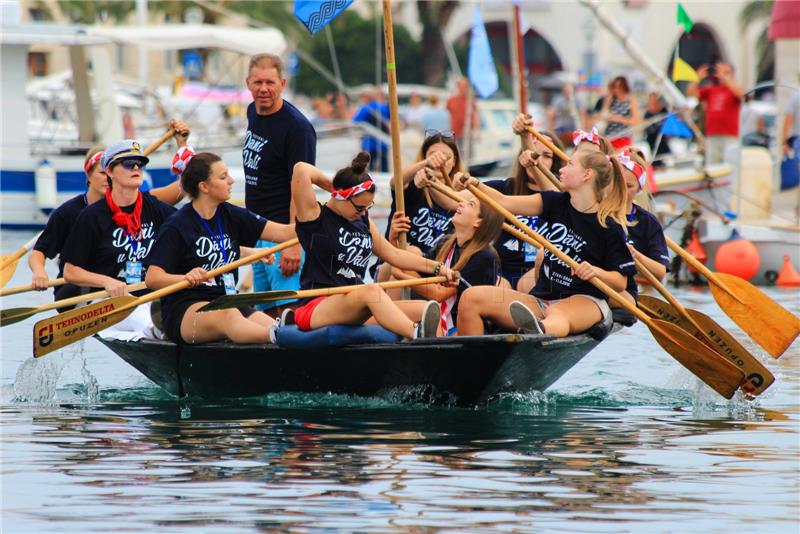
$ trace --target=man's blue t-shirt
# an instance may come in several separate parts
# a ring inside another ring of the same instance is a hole
[[[357,111],[353,118],[353,122],[363,122],[371,124],[386,133],[389,132],[390,113],[388,104],[372,101],[360,107]],[[388,150],[388,145],[369,135],[365,135],[362,139],[362,150],[372,153],[380,151],[384,152]]]
[[[254,102],[247,108],[248,127],[245,137],[243,149],[243,164],[245,175],[245,201],[247,209],[270,220],[286,224],[290,223],[291,182],[294,165],[301,161],[315,165],[316,147],[316,133],[310,122],[297,108],[284,99],[280,110],[270,115],[263,116],[256,113]]]

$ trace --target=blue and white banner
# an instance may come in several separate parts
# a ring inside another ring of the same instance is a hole
[[[468,68],[468,77],[478,96],[486,99],[499,89],[498,79],[485,26],[481,16],[480,8],[477,4],[474,9],[469,49]]]
[[[315,35],[328,24],[332,21],[351,4],[354,0],[295,0],[294,9],[294,14],[306,27],[311,34]]]

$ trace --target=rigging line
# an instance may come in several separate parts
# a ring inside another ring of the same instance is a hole
[[[327,41],[336,80],[336,84],[340,93],[344,93],[345,91],[340,69],[332,32],[329,24],[325,26],[325,28]]]

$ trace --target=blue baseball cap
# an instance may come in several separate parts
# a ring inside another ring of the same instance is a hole
[[[104,152],[101,162],[103,170],[106,170],[112,163],[121,159],[137,159],[141,161],[143,166],[147,164],[150,160],[142,152],[140,143],[134,140],[127,139],[111,144]]]

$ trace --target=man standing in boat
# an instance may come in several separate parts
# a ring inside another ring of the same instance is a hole
[[[266,53],[253,56],[250,61],[246,82],[254,101],[247,108],[248,127],[245,136],[243,150],[243,164],[245,176],[245,202],[248,209],[271,221],[287,224],[294,222],[295,209],[291,199],[291,178],[294,165],[300,161],[315,165],[316,145],[316,133],[310,121],[293,105],[281,97],[286,83],[283,72],[283,62],[278,56]],[[258,263],[253,265],[253,291],[282,290],[297,290],[300,286],[299,272],[302,264],[302,248],[297,245],[276,254],[278,262],[269,266]],[[261,309],[286,304],[291,300],[267,304]],[[269,247],[272,243],[259,241],[258,247]]]

